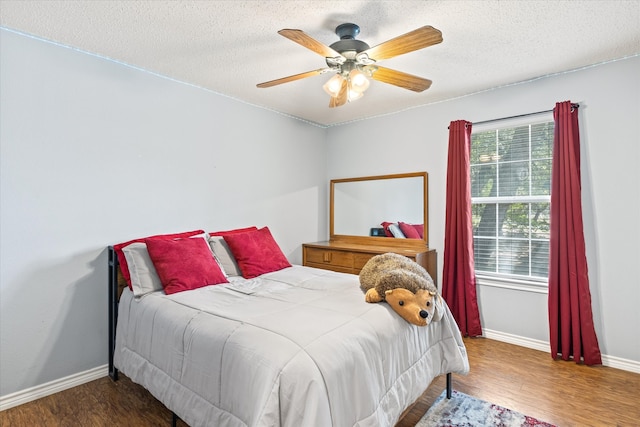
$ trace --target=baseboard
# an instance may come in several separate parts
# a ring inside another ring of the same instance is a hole
[[[603,365],[640,374],[640,362],[613,356],[603,355],[602,356]]]
[[[0,396],[0,411],[4,410],[45,397],[70,388],[104,377],[108,375],[108,365],[104,365],[82,372],[78,373],[43,384],[3,396]]]
[[[506,333],[487,329],[483,329],[483,336],[498,341],[504,342],[529,348],[545,352],[549,352],[549,343],[544,341],[529,338]]]
[[[550,351],[550,347],[549,342],[523,337],[502,332],[485,329],[483,329],[483,336],[498,341],[504,342],[529,348],[549,353]],[[603,366],[606,366],[635,373],[640,373],[640,362],[613,356],[603,355],[602,358]]]

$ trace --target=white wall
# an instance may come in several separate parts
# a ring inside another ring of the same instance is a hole
[[[429,190],[430,246],[438,250],[441,270],[444,239],[446,172],[449,122],[461,119],[475,122],[553,109],[556,102],[568,100],[580,103],[583,215],[594,320],[602,353],[612,359],[638,367],[640,363],[640,309],[640,275],[636,269],[640,261],[640,141],[637,128],[640,115],[640,56],[624,60],[476,94],[399,113],[329,129],[327,167],[329,179],[365,175],[421,171],[429,171]],[[520,337],[527,340],[548,342],[549,338],[546,294],[484,286],[478,286],[479,302],[483,327],[495,333]]]
[[[0,207],[0,396],[107,364],[107,246],[136,237],[201,228],[210,231],[248,225],[268,225],[290,261],[301,263],[301,242],[321,239],[327,220],[319,217],[326,209],[325,130],[209,92],[92,56],[2,30],[0,34],[0,133]]]

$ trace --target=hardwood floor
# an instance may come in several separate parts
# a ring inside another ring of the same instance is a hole
[[[547,353],[483,338],[466,338],[465,342],[469,356],[471,371],[467,376],[453,375],[454,389],[563,427],[584,426],[640,426],[640,375],[607,367],[588,367],[571,362],[553,361]],[[121,379],[115,383],[106,377],[23,405],[0,412],[0,427],[40,426],[171,426],[171,412],[142,388],[121,375]],[[436,380],[395,427],[414,426],[445,387],[444,376]],[[178,426],[187,425],[179,421]]]
[[[603,366],[591,367],[561,360],[553,361],[548,353],[483,338],[464,338],[470,362],[470,371],[467,376],[453,375],[453,388],[474,397],[500,405],[561,427],[606,426],[640,426],[640,374],[633,373]],[[445,387],[444,378],[437,378],[396,427],[414,426]]]

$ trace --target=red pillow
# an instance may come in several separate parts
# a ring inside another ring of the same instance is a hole
[[[419,235],[421,239],[424,238],[424,224],[413,224],[414,229],[415,228]]]
[[[388,226],[394,223],[390,222],[382,222],[381,225],[382,226],[386,237],[393,237],[393,235],[389,229]]]
[[[210,236],[223,236],[231,234],[235,234],[245,232],[252,231],[256,231],[258,227],[254,226],[243,228],[242,228],[225,231],[220,231],[209,233]]]
[[[224,274],[215,260],[207,242],[202,238],[186,238],[174,240],[152,239],[145,239],[148,252],[166,294],[170,294],[198,288],[209,285],[213,285],[228,282]]]
[[[420,239],[421,237],[420,235],[414,226],[410,224],[402,222],[399,222],[399,226],[402,232],[405,236],[407,238],[416,239]]]
[[[127,262],[122,249],[132,243],[143,242],[147,239],[168,239],[185,238],[204,233],[204,230],[194,230],[194,231],[172,234],[158,235],[135,239],[122,243],[114,245],[113,248],[116,253],[122,274],[128,284],[129,288],[132,289],[132,286]]]
[[[272,236],[267,226],[258,230],[225,235],[224,238],[236,260],[244,278],[253,278],[262,274],[280,270],[291,265]]]

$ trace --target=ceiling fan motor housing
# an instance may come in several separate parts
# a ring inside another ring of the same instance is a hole
[[[341,63],[340,72],[347,73],[356,67],[355,61],[356,55],[371,48],[368,44],[360,40],[356,40],[355,37],[360,33],[360,29],[358,25],[351,23],[346,23],[337,26],[335,32],[341,39],[329,46],[348,60],[342,64]],[[327,57],[327,65],[334,66],[336,65]]]
[[[340,38],[340,40],[330,45],[330,47],[349,59],[355,58],[355,54],[362,52],[370,48],[368,44],[355,38],[360,32],[360,28],[358,25],[351,23],[345,23],[336,27],[335,32]],[[345,55],[347,52],[353,52],[355,53]],[[352,58],[348,57],[352,55]]]
[[[336,27],[335,31],[336,35],[338,35],[340,39],[354,39],[360,32],[360,28],[357,24],[351,23],[345,23]]]

